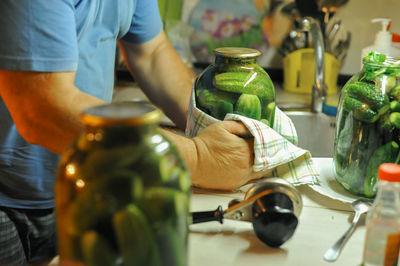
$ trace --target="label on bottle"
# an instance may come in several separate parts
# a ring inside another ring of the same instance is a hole
[[[391,266],[396,265],[396,263],[398,259],[400,247],[400,233],[395,233],[397,234],[389,234],[387,237],[387,242],[385,250],[385,255],[384,266]]]

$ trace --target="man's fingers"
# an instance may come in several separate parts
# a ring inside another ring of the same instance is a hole
[[[242,122],[236,121],[223,121],[221,124],[223,128],[230,132],[230,133],[243,137],[250,137],[252,136],[250,132],[247,128]]]

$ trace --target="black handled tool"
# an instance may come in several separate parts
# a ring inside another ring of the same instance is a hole
[[[298,218],[302,208],[302,200],[300,195],[296,189],[289,183],[282,179],[278,178],[269,178],[256,183],[248,190],[243,201],[235,200],[230,201],[227,210],[223,211],[220,205],[216,210],[210,211],[192,212],[192,224],[214,221],[218,221],[222,224],[224,218],[229,219],[252,222],[254,231],[257,237],[265,244],[272,247],[279,247],[293,235],[298,223]]]

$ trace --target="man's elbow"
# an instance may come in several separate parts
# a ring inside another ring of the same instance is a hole
[[[30,119],[23,119],[16,122],[15,123],[18,132],[23,139],[27,142],[31,144],[40,145],[42,145],[41,141],[40,126],[36,123]]]

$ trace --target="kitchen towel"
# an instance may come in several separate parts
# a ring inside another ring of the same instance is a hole
[[[253,169],[256,172],[261,172],[263,177],[279,177],[285,179],[294,185],[298,185],[305,184],[314,185],[319,183],[319,174],[314,166],[310,152],[296,146],[298,141],[297,135],[294,124],[286,114],[276,107],[274,120],[274,124],[272,128],[257,120],[251,119],[241,115],[228,113],[223,120],[237,120],[244,123],[254,138],[254,153],[255,155]],[[204,128],[211,124],[219,121],[196,107],[194,88],[191,95],[188,119],[185,134],[189,137],[193,137]]]

